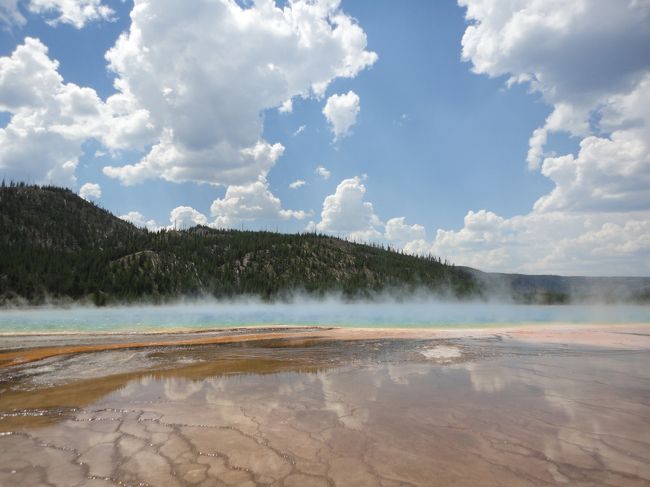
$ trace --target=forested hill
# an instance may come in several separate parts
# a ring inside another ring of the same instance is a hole
[[[63,188],[19,185],[0,186],[0,305],[76,301],[93,302],[98,305],[138,301],[162,302],[181,297],[227,297],[251,295],[266,299],[287,296],[294,292],[303,292],[319,295],[337,291],[350,298],[367,297],[382,291],[407,292],[416,290],[468,298],[480,293],[480,287],[469,271],[439,262],[436,258],[413,257],[379,247],[359,244],[323,235],[222,230],[200,227],[182,231],[148,232],[120,219]]]

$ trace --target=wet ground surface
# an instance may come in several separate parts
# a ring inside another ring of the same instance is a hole
[[[91,486],[336,485],[403,486],[458,485],[609,485],[650,485],[650,353],[646,350],[631,350],[562,344],[520,343],[486,336],[445,339],[380,339],[332,340],[309,337],[229,344],[114,350],[57,357],[0,370],[0,486]]]

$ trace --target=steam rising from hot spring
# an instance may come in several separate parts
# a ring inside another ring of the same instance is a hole
[[[267,303],[254,299],[242,299],[226,301],[204,300],[157,306],[125,306],[101,308],[83,307],[0,310],[0,333],[37,333],[86,332],[117,333],[165,331],[180,329],[209,329],[225,327],[263,325],[311,325],[353,327],[447,327],[558,323],[650,323],[650,306],[634,305],[520,305],[499,303],[444,301],[426,298],[398,301],[389,298],[368,302],[348,302],[336,296],[323,299],[295,298],[286,302]]]

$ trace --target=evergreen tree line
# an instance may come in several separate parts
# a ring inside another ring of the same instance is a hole
[[[38,186],[3,182],[0,188],[0,304],[21,301],[36,305],[52,300],[91,301],[98,305],[139,301],[162,302],[180,297],[212,296],[218,298],[250,295],[269,300],[286,297],[297,291],[318,295],[335,292],[351,298],[371,297],[385,291],[410,293],[421,290],[433,293],[465,297],[475,295],[481,291],[470,274],[433,256],[418,257],[404,254],[382,245],[353,243],[334,237],[312,233],[284,234],[262,231],[219,230],[206,227],[152,232],[133,226],[66,189],[50,186]]]

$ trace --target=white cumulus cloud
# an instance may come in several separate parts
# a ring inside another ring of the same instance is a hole
[[[462,58],[471,62],[475,72],[495,76],[508,75],[511,82],[528,82],[552,104],[566,100],[578,106],[589,104],[603,96],[631,89],[643,75],[648,65],[647,46],[650,41],[650,6],[647,1],[627,0],[601,0],[596,4],[589,0],[459,0],[460,5],[466,7],[466,16],[470,23],[462,38]]]
[[[147,220],[143,214],[137,211],[132,211],[118,217],[141,228],[146,228],[151,231],[158,231],[161,227],[157,224],[155,220],[151,219]]]
[[[360,111],[360,100],[358,95],[350,90],[347,94],[335,94],[329,97],[323,109],[323,113],[326,119],[331,126],[331,129],[335,136],[335,139],[339,139],[348,135],[351,128],[356,122],[357,117]]]
[[[434,241],[417,240],[405,244],[405,251],[418,254],[432,254],[442,256],[458,264],[473,266],[485,270],[538,273],[576,274],[581,275],[646,275],[650,268],[650,211],[636,213],[632,219],[629,213],[594,213],[538,212],[507,218],[501,217],[489,211],[468,212],[461,230],[438,230]]]
[[[74,172],[82,150],[81,145],[87,138],[101,135],[100,111],[101,102],[93,90],[64,82],[58,71],[58,63],[48,57],[46,48],[39,40],[27,37],[22,45],[18,45],[10,57],[0,57],[0,111],[8,111],[12,115],[7,126],[0,130],[0,171],[13,179],[69,185],[75,182]]]
[[[305,185],[307,183],[303,180],[299,179],[289,184],[289,188],[292,189],[296,189],[301,187]]]
[[[288,99],[283,102],[277,110],[281,113],[291,113],[293,110],[293,103],[291,99]]]
[[[334,194],[329,195],[324,199],[320,223],[311,222],[306,229],[344,236],[352,240],[366,241],[376,239],[382,236],[382,231],[383,224],[375,212],[371,202],[364,201],[364,196],[366,192],[366,188],[359,177],[354,177],[340,182]]]
[[[150,136],[151,123],[141,112],[122,113],[119,106],[124,96],[120,94],[110,97],[105,104],[93,89],[65,82],[58,72],[59,63],[48,56],[48,49],[40,40],[26,37],[23,44],[17,46],[10,56],[0,57],[0,111],[10,112],[9,124],[0,131],[0,173],[13,179],[72,186],[75,181],[75,171],[84,141],[94,138],[116,148],[144,144]]]
[[[366,35],[356,22],[340,9],[338,0],[296,1],[281,8],[269,0],[256,2],[245,8],[230,0],[201,0],[186,5],[170,0],[135,0],[129,28],[106,55],[111,70],[115,72],[117,93],[104,101],[92,89],[65,82],[58,71],[58,62],[49,57],[47,48],[40,40],[28,38],[9,56],[0,58],[0,110],[10,112],[9,124],[0,130],[0,174],[12,179],[74,186],[75,173],[85,140],[97,139],[109,153],[150,148],[139,161],[123,166],[106,166],[103,173],[129,185],[154,177],[176,182],[189,181],[244,187],[264,178],[284,151],[282,144],[266,142],[262,137],[263,111],[279,106],[289,111],[292,97],[321,97],[332,79],[353,76],[376,61],[376,54],[366,50]],[[53,22],[68,22],[80,28],[87,21],[110,18],[111,12],[100,0],[33,0],[25,7],[50,17]],[[20,21],[17,3],[3,0],[1,14],[3,20]],[[299,217],[300,212],[283,213],[279,216]]]
[[[81,186],[79,192],[79,196],[84,199],[88,200],[93,199],[97,199],[101,198],[102,193],[101,186],[95,183],[86,183]]]
[[[510,76],[509,83],[528,83],[533,90],[540,92],[546,101],[555,108],[544,124],[531,137],[528,163],[532,169],[539,167],[544,157],[543,149],[549,132],[566,131],[577,136],[588,136],[590,115],[599,110],[611,97],[633,91],[646,76],[650,65],[647,48],[650,43],[650,3],[633,0],[602,0],[597,5],[587,0],[512,1],[508,0],[459,0],[459,4],[467,8],[467,19],[471,22],[462,39],[462,57],[472,63],[475,72],[492,76]]]
[[[331,81],[340,77],[352,78],[376,61],[377,55],[367,49],[366,35],[356,21],[341,10],[338,0],[297,0],[279,8],[273,0],[260,0],[244,7],[232,0],[198,0],[189,4],[168,0],[135,0],[131,16],[131,26],[105,55],[110,69],[115,73],[117,93],[102,101],[94,90],[63,81],[57,61],[49,58],[47,48],[40,40],[28,38],[9,56],[0,58],[0,110],[10,112],[10,123],[0,131],[0,173],[12,179],[74,186],[75,172],[84,142],[96,138],[103,146],[101,150],[113,154],[123,151],[148,151],[132,164],[103,167],[103,173],[127,185],[158,177],[174,182],[191,181],[239,188],[256,186],[257,180],[263,180],[285,149],[280,143],[267,142],[262,136],[264,111],[272,108],[291,109],[293,96],[321,98]],[[69,23],[79,28],[91,20],[110,19],[113,12],[99,0],[31,0],[25,7],[49,17],[52,23]],[[3,0],[1,19],[20,21],[17,3]],[[299,217],[301,212],[283,213],[279,216]]]
[[[258,1],[245,8],[231,0],[199,0],[185,3],[174,0],[136,0],[131,16],[131,27],[107,54],[110,68],[118,75],[116,85],[128,100],[131,111],[145,110],[160,135],[149,153],[136,163],[120,167],[105,167],[105,174],[128,184],[159,177],[172,181],[195,181],[226,185],[250,184],[267,174],[284,151],[282,144],[266,142],[262,137],[264,110],[278,107],[288,112],[293,96],[321,96],[331,81],[338,77],[352,77],[375,62],[377,54],[366,50],[366,35],[351,17],[342,12],[338,0],[294,1],[281,8],[271,0]]]
[[[418,224],[408,224],[405,217],[390,218],[385,224],[375,212],[372,202],[365,200],[366,188],[363,182],[368,176],[345,179],[340,182],[334,194],[329,195],[324,199],[321,220],[317,222],[309,222],[305,230],[332,234],[355,241],[364,241],[387,242],[400,248],[407,244],[412,246],[415,240],[427,247],[427,251],[419,252],[409,249],[413,253],[427,253],[430,243],[426,243],[426,235],[425,228]]]
[[[207,225],[208,221],[207,217],[205,215],[191,207],[187,206],[180,206],[171,210],[170,215],[170,229],[179,230],[187,229],[199,225]]]
[[[83,28],[87,23],[95,21],[114,21],[114,11],[100,0],[27,0],[23,2],[30,12],[44,16],[47,23],[53,26],[62,23],[71,25],[78,29]],[[4,24],[6,28],[25,25],[26,21],[18,6],[20,0],[0,0],[0,24]]]
[[[216,199],[211,206],[211,214],[215,219],[212,225],[221,228],[228,228],[233,227],[241,223],[259,220],[285,220],[292,219],[303,220],[307,214],[301,210],[288,210],[282,208],[280,199],[272,194],[268,187],[268,181],[261,179],[253,183],[246,185],[232,185],[227,188],[224,198]]]
[[[329,179],[331,175],[331,172],[323,166],[318,165],[320,166],[317,166],[314,172],[317,175],[323,179]]]
[[[56,25],[62,23],[73,25],[76,29],[81,29],[89,22],[102,20],[107,21],[113,21],[115,12],[100,0],[29,0],[28,9],[32,12],[38,14],[43,14],[48,18],[47,22],[52,25]]]
[[[595,4],[586,0],[513,1],[509,0],[459,0],[460,5],[467,7],[468,26],[462,40],[463,58],[472,63],[475,72],[495,76],[508,75],[510,83],[526,83],[553,108],[545,123],[531,134],[527,165],[550,179],[555,189],[537,200],[529,213],[506,218],[486,209],[468,212],[460,230],[438,230],[432,243],[418,238],[406,244],[404,249],[416,253],[435,253],[458,263],[489,270],[573,274],[650,274],[650,73],[650,58],[646,47],[650,44],[650,3],[633,0],[604,0]],[[565,132],[581,139],[577,153],[553,155],[545,153],[549,133]]]
[[[4,25],[5,28],[8,29],[15,25],[20,26],[24,25],[26,23],[26,19],[21,13],[18,7],[18,0],[0,0],[0,25]]]
[[[208,225],[208,219],[204,214],[189,206],[178,206],[170,211],[169,220],[170,224],[166,226],[161,226],[153,219],[147,219],[140,211],[132,211],[124,215],[118,217],[122,219],[142,228],[146,228],[151,231],[158,231],[163,229],[170,230],[185,230],[200,225]]]
[[[426,239],[426,232],[424,227],[419,224],[414,224],[410,225],[406,223],[406,218],[404,217],[390,218],[386,223],[385,226],[384,238],[390,242],[394,243],[397,245],[401,246],[408,242]]]

